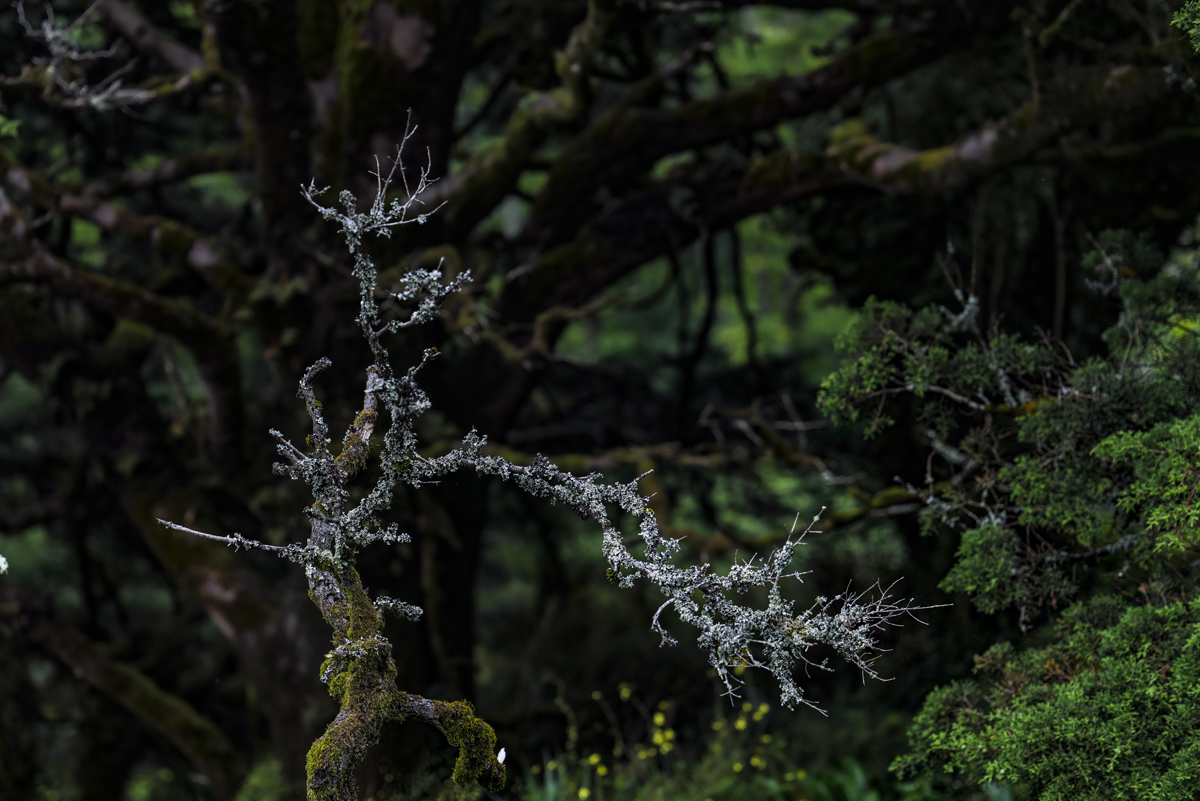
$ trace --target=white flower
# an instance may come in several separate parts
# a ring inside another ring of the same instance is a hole
[[[7,572],[8,566],[6,559],[2,556],[0,556],[0,574]]]
[[[497,760],[500,764],[504,763],[506,757],[506,753],[505,748],[501,748],[497,756]],[[2,561],[2,557],[0,557],[0,561]]]

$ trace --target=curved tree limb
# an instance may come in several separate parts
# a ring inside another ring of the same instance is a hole
[[[215,146],[164,159],[148,167],[113,174],[72,190],[77,194],[99,198],[105,198],[154,187],[208,173],[246,170],[251,167],[249,154],[244,146],[239,144],[234,146]]]
[[[64,621],[39,623],[31,632],[34,638],[45,645],[80,678],[114,700],[130,712],[147,730],[165,739],[181,751],[208,780],[208,787],[217,801],[228,801],[233,798],[247,771],[233,746],[216,725],[181,698],[164,690],[134,666],[105,657],[79,632]]]
[[[1089,74],[1086,79],[1072,82],[1038,104],[1031,100],[1003,121],[981,128],[952,145],[921,152],[874,139],[861,120],[849,120],[832,131],[828,154],[849,178],[892,193],[935,192],[960,187],[984,175],[1025,158],[1063,134],[1154,102],[1171,91],[1161,67],[1125,65]]]
[[[116,315],[128,317],[176,339],[193,353],[208,394],[211,419],[210,444],[216,460],[228,466],[241,461],[237,451],[242,435],[241,381],[236,349],[214,321],[184,304],[156,295],[129,283],[74,268],[47,251],[31,234],[31,227],[0,189],[0,231],[6,235],[24,260],[0,265],[0,283],[25,282],[45,284],[66,295],[77,298],[93,307]]]
[[[999,123],[986,126],[951,145],[922,152],[874,139],[860,120],[849,120],[831,132],[831,144],[824,158],[777,151],[747,166],[721,162],[704,174],[655,185],[589,222],[570,243],[548,250],[527,272],[506,285],[501,305],[509,319],[527,319],[549,305],[582,305],[604,288],[647,261],[696,240],[702,228],[717,229],[774,206],[837,186],[861,185],[896,194],[938,192],[955,189],[1033,155],[1068,131],[1080,129],[1110,115],[1150,105],[1171,91],[1160,68],[1125,65],[1097,73],[1073,86],[1061,101],[1025,105]],[[683,186],[691,189],[695,205],[682,211],[671,202],[671,194]]]
[[[65,195],[60,198],[59,207],[63,212],[84,217],[102,228],[134,241],[147,241],[162,253],[179,258],[214,288],[237,303],[246,303],[257,283],[223,256],[211,242],[199,232],[170,218],[153,215],[144,216],[131,213],[118,205],[85,195]]]
[[[180,258],[215,289],[238,302],[245,302],[253,289],[255,282],[229,261],[198,231],[169,218],[133,214],[122,207],[88,194],[68,194],[35,171],[19,163],[9,151],[0,146],[0,175],[7,184],[21,191],[38,207],[47,211],[59,210],[84,217],[102,228],[136,241],[148,241],[163,253]],[[180,165],[167,167],[161,171],[152,170],[130,176],[129,180],[149,185],[184,168]],[[209,159],[202,157],[197,161],[211,163]]]
[[[580,117],[589,105],[589,63],[602,46],[613,17],[610,0],[589,0],[586,17],[572,31],[566,47],[556,58],[555,68],[562,85],[524,98],[510,119],[500,142],[474,159],[463,171],[446,182],[446,191],[452,195],[440,218],[452,241],[468,233],[512,190],[530,158],[555,126]],[[437,205],[440,187],[435,186],[427,195],[429,204]]]
[[[17,77],[0,76],[0,86],[41,90],[40,101],[53,107],[67,109],[94,109],[103,110],[144,105],[176,93],[207,84],[215,76],[202,72],[190,72],[169,79],[154,78],[141,85],[121,86],[118,80],[92,87],[66,82],[58,71],[47,65],[26,65]]]
[[[569,240],[596,210],[595,191],[581,192],[578,187],[618,186],[647,171],[662,157],[718,143],[735,136],[762,130],[791,118],[800,117],[829,108],[853,90],[881,84],[943,54],[949,45],[942,39],[928,34],[887,31],[872,35],[822,67],[799,76],[776,77],[670,108],[617,107],[603,114],[565,147],[552,165],[544,187],[536,199],[522,235],[525,240],[556,245]]]
[[[204,61],[200,54],[167,35],[143,17],[140,12],[121,0],[99,0],[96,6],[105,16],[113,27],[132,42],[142,52],[157,57],[173,68],[186,74],[204,69]]]

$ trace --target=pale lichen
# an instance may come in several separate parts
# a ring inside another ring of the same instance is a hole
[[[562,470],[540,455],[527,467],[483,452],[487,439],[472,430],[452,452],[430,459],[418,453],[415,421],[431,404],[414,379],[438,351],[426,350],[421,362],[402,373],[394,372],[381,336],[435,319],[445,299],[470,278],[465,271],[447,285],[438,270],[412,270],[403,276],[392,299],[417,306],[408,318],[383,321],[376,297],[379,291],[375,265],[362,246],[365,235],[390,236],[392,227],[425,220],[414,208],[429,182],[424,170],[414,187],[405,182],[408,200],[386,204],[386,192],[398,166],[386,176],[379,172],[376,198],[364,212],[350,193],[340,194],[341,210],[320,205],[316,187],[305,188],[304,196],[327,219],[338,224],[356,261],[353,272],[360,284],[358,321],[374,359],[368,370],[363,405],[336,455],[313,385],[316,375],[331,364],[322,358],[305,372],[298,390],[314,425],[306,452],[274,431],[282,461],[274,471],[309,485],[314,501],[306,510],[313,532],[305,545],[269,546],[238,535],[214,538],[232,545],[268,549],[305,566],[312,598],[334,631],[334,644],[321,667],[321,677],[340,706],[340,712],[307,756],[309,799],[356,799],[353,773],[386,721],[416,718],[438,727],[461,752],[453,774],[456,782],[500,789],[506,774],[495,753],[495,734],[467,702],[432,701],[398,690],[390,643],[380,634],[384,610],[415,620],[421,609],[384,596],[371,601],[353,564],[360,549],[374,542],[407,542],[409,538],[383,522],[397,484],[419,487],[462,469],[512,482],[527,493],[567,505],[583,518],[599,521],[610,578],[627,588],[640,578],[654,583],[666,597],[651,623],[665,644],[675,644],[660,618],[668,608],[699,630],[697,641],[732,697],[738,693],[734,667],[760,667],[775,676],[785,705],[810,704],[792,676],[800,664],[813,665],[804,655],[814,645],[825,644],[872,677],[869,655],[877,648],[875,631],[913,608],[890,603],[885,590],[874,601],[849,591],[797,613],[781,589],[786,580],[800,580],[790,566],[800,540],[790,538],[767,559],[742,561],[721,576],[708,565],[675,565],[680,542],[661,535],[648,500],[638,489],[638,479],[622,484],[603,484],[599,473],[579,477]],[[380,471],[374,486],[351,509],[347,482],[365,466],[381,405],[389,422],[378,451]],[[641,555],[633,554],[612,518],[621,512],[639,520]],[[767,588],[768,605],[760,610],[733,600],[754,587]]]

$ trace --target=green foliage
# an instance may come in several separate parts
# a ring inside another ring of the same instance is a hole
[[[864,407],[871,411],[863,436],[871,438],[896,422],[885,410],[888,396],[905,393],[935,401],[924,406],[922,420],[944,437],[953,421],[947,411],[950,404],[1009,412],[1031,402],[1034,396],[1025,388],[1014,388],[1013,378],[1035,376],[1053,363],[1053,356],[1044,345],[1024,343],[1013,337],[998,336],[984,343],[978,333],[978,298],[963,298],[963,309],[956,315],[944,307],[928,306],[916,311],[894,302],[869,298],[859,317],[838,340],[837,346],[844,359],[841,367],[823,382],[818,405],[832,421],[857,421]],[[974,334],[975,342],[964,339]]]
[[[1189,0],[1173,15],[1172,24],[1187,34],[1194,48],[1200,51],[1200,0]]]
[[[233,801],[284,801],[286,795],[279,762],[273,759],[265,759],[256,764],[249,774]]]
[[[961,681],[931,692],[911,731],[912,753],[897,760],[893,768],[902,775],[936,775],[955,772],[973,782],[1007,782],[1019,788],[1022,796],[1049,801],[1076,801],[1087,799],[1175,800],[1190,797],[1200,780],[1200,733],[1195,726],[1200,708],[1200,603],[1177,601],[1159,605],[1128,606],[1110,595],[1068,609],[1059,623],[1056,642],[1049,646],[1020,652],[1008,643],[997,645],[976,660],[978,679]]]
[[[1110,355],[1077,364],[1063,346],[1047,338],[1033,345],[997,332],[985,340],[974,321],[974,297],[962,298],[962,313],[929,307],[916,313],[897,304],[872,301],[841,344],[848,363],[825,383],[822,402],[831,415],[854,421],[863,407],[870,412],[868,435],[891,423],[886,400],[901,393],[913,397],[932,451],[922,495],[927,532],[963,530],[954,565],[940,585],[945,591],[968,593],[979,610],[991,615],[1016,606],[1026,632],[1067,601],[1052,645],[1022,649],[1005,640],[977,658],[976,678],[953,682],[930,693],[910,732],[910,752],[892,766],[903,776],[935,778],[943,788],[964,790],[990,782],[1009,783],[1021,796],[1046,800],[1089,798],[1177,799],[1200,780],[1200,741],[1193,732],[1200,705],[1199,605],[1185,598],[1196,577],[1197,472],[1200,454],[1198,351],[1194,320],[1200,312],[1200,270],[1194,257],[1167,262],[1144,238],[1109,230],[1094,240],[1096,249],[1082,260],[1092,292],[1120,308],[1117,323],[1102,335]],[[1141,589],[1141,604],[1125,601],[1123,585]]]
[[[985,341],[974,322],[974,298],[965,298],[960,314],[928,307],[917,313],[896,304],[872,301],[840,344],[847,363],[825,382],[820,402],[832,418],[854,421],[865,407],[871,416],[865,432],[872,435],[891,422],[886,401],[891,395],[908,394],[918,401],[917,415],[933,450],[923,489],[927,530],[965,528],[956,564],[942,587],[972,593],[980,609],[991,614],[1013,604],[1020,608],[1024,626],[1045,603],[1055,604],[1076,592],[1076,583],[1065,578],[1066,565],[1077,575],[1082,560],[1117,555],[1152,579],[1191,544],[1187,533],[1196,519],[1196,424],[1189,415],[1200,392],[1197,342],[1191,323],[1200,307],[1196,266],[1173,263],[1164,267],[1155,249],[1125,232],[1104,232],[1084,263],[1108,277],[1092,284],[1099,294],[1118,297],[1122,310],[1117,324],[1103,335],[1111,355],[1078,364],[1051,342],[1031,343],[1000,333]]]
[[[526,801],[573,801],[580,799],[619,801],[831,801],[930,801],[941,798],[926,781],[889,781],[869,774],[851,758],[816,767],[799,765],[792,754],[795,743],[770,731],[762,722],[770,706],[746,702],[732,715],[719,717],[712,721],[712,735],[702,744],[673,751],[675,734],[663,712],[654,715],[649,742],[613,749],[621,754],[611,759],[598,753],[575,756],[556,756],[530,768],[518,797]]]
[[[1101,459],[1131,463],[1136,479],[1120,496],[1117,504],[1126,513],[1144,516],[1146,529],[1158,533],[1154,548],[1182,551],[1197,546],[1197,533],[1200,529],[1200,508],[1197,504],[1197,491],[1200,487],[1200,415],[1158,425],[1146,432],[1123,431],[1107,438],[1092,452]]]
[[[7,137],[16,138],[18,134],[18,130],[21,123],[17,120],[9,119],[0,113],[0,138],[5,138]]]
[[[940,586],[944,591],[970,593],[979,608],[988,613],[994,613],[1016,602],[1019,588],[1010,581],[1017,560],[1018,542],[1014,532],[998,524],[992,523],[964,531],[954,566]]]

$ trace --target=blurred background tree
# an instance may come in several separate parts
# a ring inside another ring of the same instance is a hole
[[[426,609],[421,622],[393,624],[401,686],[440,698],[472,698],[508,750],[512,793],[614,793],[637,784],[693,798],[697,785],[663,785],[684,763],[725,771],[701,790],[722,797],[812,797],[812,777],[853,757],[837,781],[867,794],[905,746],[904,730],[932,688],[970,675],[975,655],[1019,635],[1022,609],[975,609],[965,591],[939,590],[954,563],[959,531],[922,539],[918,517],[932,439],[916,405],[901,398],[886,410],[897,423],[874,439],[826,424],[816,405],[818,386],[839,365],[832,345],[870,296],[916,307],[976,296],[979,330],[1061,339],[1079,364],[1097,353],[1122,309],[1086,287],[1098,277],[1081,259],[1104,229],[1125,227],[1165,253],[1191,228],[1200,208],[1195,58],[1184,32],[1168,26],[1178,2],[789,0],[779,2],[279,0],[142,3],[98,0],[0,13],[0,522],[3,528],[0,797],[83,799],[283,797],[301,784],[304,754],[333,709],[316,673],[328,637],[296,574],[261,553],[244,558],[156,526],[155,517],[281,544],[304,539],[303,496],[271,475],[271,425],[302,439],[305,420],[291,389],[308,363],[331,357],[322,400],[332,426],[350,422],[367,353],[352,322],[356,288],[347,254],[299,194],[310,178],[369,198],[369,170],[392,155],[409,119],[419,127],[405,157],[432,164],[431,217],[398,233],[377,256],[384,288],[412,268],[470,269],[476,281],[448,306],[440,325],[401,336],[398,364],[435,345],[444,354],[424,378],[435,408],[420,433],[429,454],[441,453],[474,426],[517,463],[543,452],[564,468],[643,480],[664,530],[682,539],[693,558],[719,563],[778,542],[796,513],[832,509],[801,553],[811,597],[898,576],[919,603],[956,602],[896,632],[882,685],[814,671],[809,692],[831,715],[774,713],[768,684],[748,686],[747,710],[720,700],[694,647],[661,650],[645,623],[659,601],[608,586],[594,531],[490,482],[458,477],[398,500],[394,518],[414,543],[370,553],[363,581]],[[360,772],[366,795],[435,794],[411,768],[445,776],[443,746],[411,729],[388,730]]]

